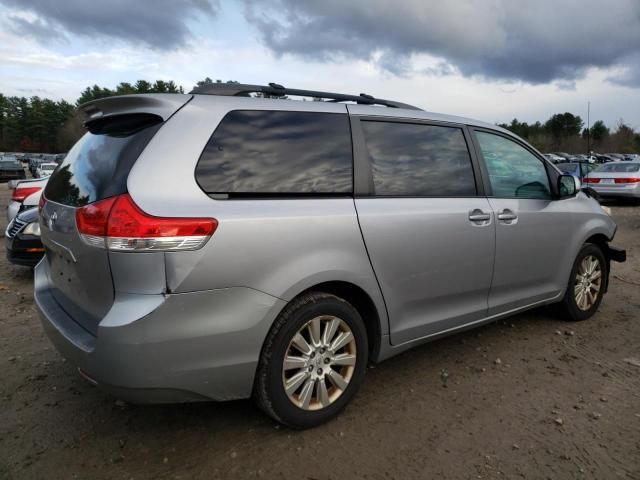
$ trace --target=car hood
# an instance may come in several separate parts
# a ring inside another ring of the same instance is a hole
[[[22,221],[28,223],[33,223],[38,221],[38,209],[39,208],[35,207],[34,208],[30,208],[18,214],[17,218]]]

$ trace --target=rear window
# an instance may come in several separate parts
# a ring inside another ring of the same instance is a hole
[[[51,176],[44,191],[46,199],[77,208],[108,197],[125,193],[127,177],[136,160],[161,125],[159,120],[148,122],[151,126],[140,125],[132,129],[130,123],[119,130],[116,124],[107,129],[102,123],[96,133],[88,132],[72,147],[59,167]]]
[[[640,171],[640,164],[634,164],[614,163],[610,163],[601,166],[594,170],[593,173],[601,172],[618,173],[632,173]]]
[[[334,194],[343,195],[352,193],[353,164],[349,122],[347,114],[273,111],[232,111],[225,116],[206,145],[196,168],[196,181],[207,194],[227,195],[231,198],[246,196],[261,196]]]

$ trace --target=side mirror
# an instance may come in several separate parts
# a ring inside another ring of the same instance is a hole
[[[567,198],[575,196],[581,188],[581,184],[580,180],[572,175],[568,174],[563,174],[558,177],[558,191],[561,198]]]

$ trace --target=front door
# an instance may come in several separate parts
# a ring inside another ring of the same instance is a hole
[[[493,278],[489,299],[489,315],[507,312],[514,309],[559,296],[563,292],[565,279],[557,273],[571,254],[574,221],[567,207],[571,200],[552,200],[548,174],[544,162],[524,146],[509,138],[499,134],[476,130],[475,135],[485,166],[490,185],[489,199],[496,221],[496,254]]]

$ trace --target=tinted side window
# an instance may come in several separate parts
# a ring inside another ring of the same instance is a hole
[[[349,122],[347,114],[273,111],[234,111],[227,114],[216,129],[205,148],[196,167],[196,179],[203,190],[208,193],[237,194],[350,194],[352,190],[353,163]]]
[[[547,199],[551,197],[548,178],[545,166],[542,161],[516,142],[501,136],[484,132],[475,132],[486,164],[494,197],[511,198],[532,198]]]
[[[406,195],[445,196],[476,196],[475,181],[470,157],[462,130],[458,128],[428,125],[389,122],[361,121],[372,171],[374,194],[380,196]]]

